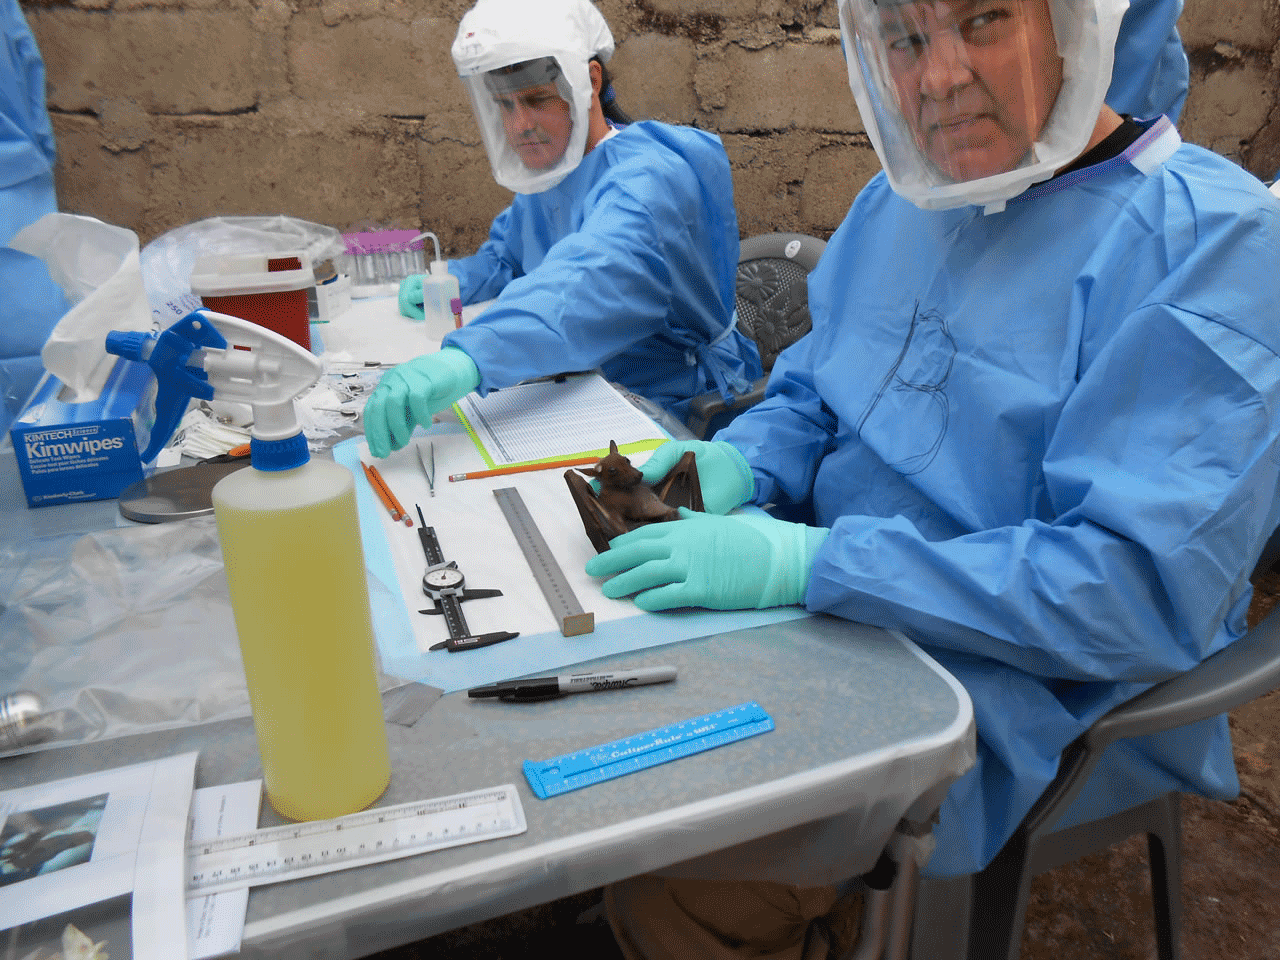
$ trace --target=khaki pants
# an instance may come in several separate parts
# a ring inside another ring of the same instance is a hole
[[[615,938],[626,960],[764,960],[809,960],[829,955],[822,945],[830,941],[832,957],[855,943],[861,911],[861,889],[841,897],[835,887],[803,888],[777,883],[693,880],[644,875],[605,888],[605,907]]]

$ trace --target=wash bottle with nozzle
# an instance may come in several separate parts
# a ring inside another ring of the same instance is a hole
[[[429,272],[422,277],[423,306],[428,332],[433,339],[439,340],[456,327],[451,301],[460,297],[460,288],[458,279],[448,271],[448,261],[441,259],[439,240],[431,231],[420,235],[419,239],[430,237],[434,243],[435,259],[429,263]]]
[[[251,467],[227,475],[213,487],[212,498],[269,802],[279,814],[295,820],[325,819],[354,812],[376,801],[390,781],[390,762],[375,665],[374,640],[352,473],[332,460],[312,460],[297,419],[293,400],[315,382],[323,370],[318,359],[293,341],[245,320],[198,309],[159,335],[114,332],[107,337],[107,351],[152,365],[158,379],[157,418],[146,460],[168,440],[192,396],[239,401],[252,405]]]

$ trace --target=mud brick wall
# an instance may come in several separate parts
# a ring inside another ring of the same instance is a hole
[[[492,179],[469,104],[448,53],[467,0],[22,0],[46,63],[49,107],[59,145],[56,178],[60,207],[135,229],[144,243],[167,229],[211,215],[284,213],[348,230],[378,227],[434,230],[451,256],[469,253],[485,238],[489,221],[511,198]],[[858,190],[879,167],[848,89],[833,0],[600,0],[619,47],[611,65],[620,104],[633,115],[692,125],[719,133],[731,158],[742,235],[785,230],[830,236]],[[1269,182],[1280,167],[1280,0],[1188,0],[1179,26],[1192,63],[1191,91],[1180,125],[1184,138],[1220,152]]]

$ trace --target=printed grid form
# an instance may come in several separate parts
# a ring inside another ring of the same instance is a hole
[[[496,467],[556,457],[568,457],[607,449],[611,440],[622,446],[633,443],[664,440],[665,436],[658,427],[596,373],[569,377],[564,382],[544,381],[526,383],[490,392],[485,398],[472,393],[458,402],[459,412],[483,453]]]

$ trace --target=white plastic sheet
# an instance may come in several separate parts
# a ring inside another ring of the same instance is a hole
[[[105,335],[112,330],[149,330],[151,321],[141,274],[138,237],[132,230],[107,224],[95,218],[63,213],[51,213],[18,232],[9,246],[42,260],[73,306],[53,328],[40,354],[45,367],[73,392],[72,403],[94,399],[116,360],[105,351]]]
[[[0,547],[0,678],[7,687],[34,691],[44,700],[46,744],[102,739],[146,729],[248,715],[249,704],[213,518],[150,526],[141,525],[25,541]]]
[[[0,756],[250,715],[250,705],[214,520],[212,516],[158,525],[135,524],[91,532],[21,539],[0,546],[0,691],[35,691],[44,703],[45,715],[37,722],[43,739],[0,751]],[[388,721],[411,725],[439,694],[421,698],[428,688],[380,674]],[[375,592],[373,602],[387,602],[387,597]],[[411,691],[412,709],[402,710]]]

